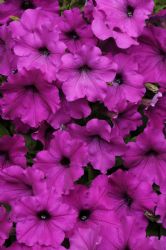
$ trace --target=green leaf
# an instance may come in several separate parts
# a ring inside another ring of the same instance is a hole
[[[9,130],[8,132],[7,128],[5,128],[1,123],[0,125],[0,137],[4,136],[5,135],[10,135]]]

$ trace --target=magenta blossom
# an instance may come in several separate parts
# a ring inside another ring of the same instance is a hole
[[[88,161],[87,148],[86,143],[71,136],[68,132],[64,131],[57,131],[54,135],[54,137],[50,143],[49,149],[39,152],[36,157],[34,167],[39,169],[43,171],[47,178],[49,185],[54,185],[58,192],[66,192],[70,189],[74,187],[74,181],[78,180],[83,174],[83,167],[87,165]]]
[[[103,100],[106,94],[107,87],[106,82],[114,80],[115,74],[116,66],[108,57],[102,56],[100,49],[96,47],[83,46],[76,54],[66,53],[62,58],[62,65],[61,69],[58,73],[58,78],[63,82],[62,89],[65,94],[68,101],[73,101],[82,98],[87,97],[88,101]]]
[[[4,135],[4,136],[0,138],[0,168],[4,168],[8,167],[12,165],[19,165],[23,167],[27,166],[26,165],[26,159],[25,154],[26,156],[27,151],[24,138],[20,135],[14,135],[13,137],[7,136],[9,135]]]
[[[150,14],[151,14],[153,10],[154,4],[152,0],[146,0],[144,1],[140,0],[134,1],[136,0],[120,0],[122,1],[111,0],[111,5],[108,1],[104,0],[97,0],[97,7],[100,10],[104,11],[108,17],[111,23],[111,24],[114,28],[118,28],[123,32],[128,34],[129,36],[134,37],[138,37],[142,32],[145,25],[145,21]]]
[[[119,219],[113,212],[108,209],[109,205],[108,202],[107,191],[107,187],[102,185],[101,178],[95,180],[90,188],[80,185],[75,186],[75,190],[71,191],[68,196],[64,197],[65,202],[75,209],[77,214],[77,219],[76,224],[73,231],[74,237],[80,237],[79,234],[82,233],[84,234],[84,230],[82,232],[78,229],[87,229],[89,231],[93,230],[97,233],[100,229],[100,236],[104,238],[106,234],[107,236],[108,231],[115,235],[118,233]],[[88,244],[90,245],[91,238],[87,238]],[[96,238],[96,243],[98,240]],[[72,238],[72,232],[71,235]]]
[[[64,240],[65,232],[70,230],[73,228],[76,216],[75,211],[65,204],[61,202],[55,193],[51,191],[47,191],[46,193],[38,196],[30,197],[25,197],[20,200],[14,208],[13,215],[13,220],[17,223],[16,227],[17,239],[19,243],[23,243],[29,246],[33,246],[36,244],[43,246],[58,246]]]
[[[146,221],[142,221],[140,222],[139,218],[134,217],[130,216],[126,216],[128,217],[124,217],[121,221],[121,225],[119,229],[119,233],[117,238],[115,240],[116,235],[113,237],[108,234],[107,235],[101,242],[100,245],[94,250],[116,250],[114,249],[121,250],[126,250],[130,249],[135,250],[141,250],[139,249],[146,250],[155,250],[156,248],[154,247],[153,240],[150,238],[146,237],[146,229],[147,225]]]
[[[119,47],[126,48],[137,42],[134,39],[138,37],[142,32],[145,25],[145,21],[150,14],[153,10],[154,4],[152,0],[147,0],[143,2],[140,0],[136,1],[132,0],[123,0],[119,1],[115,0],[112,0],[111,3],[105,0],[96,0],[97,6],[94,12],[94,20],[92,26],[93,32],[94,30],[95,35],[101,39],[105,39],[110,37],[114,37]]]
[[[94,33],[99,39],[104,40],[108,39],[109,38],[114,38],[116,43],[119,48],[126,49],[130,47],[132,45],[138,45],[138,43],[135,38],[130,37],[127,33],[123,32],[122,32],[120,28],[116,27],[113,28],[109,19],[110,19],[105,12],[102,11],[98,9],[95,9],[93,14],[94,18],[94,19],[92,23],[92,29]]]
[[[7,203],[12,203],[21,198],[25,196],[31,196],[43,193],[46,189],[46,185],[44,173],[36,169],[31,168],[23,169],[21,167],[17,166],[12,166],[0,171],[0,188],[2,192],[0,194],[0,200]]]
[[[56,112],[59,107],[59,97],[57,87],[51,84],[44,79],[44,75],[38,70],[32,70],[30,71],[21,71],[21,73],[11,76],[8,82],[3,85],[1,89],[3,94],[3,97],[1,103],[1,107],[4,119],[13,119],[20,118],[23,123],[27,124],[32,127],[37,127],[44,120],[48,119],[49,115]]]
[[[138,66],[137,62],[134,62],[132,58],[130,56],[123,54],[118,54],[114,59],[118,66],[118,69],[115,77],[108,85],[107,94],[104,103],[110,111],[115,110],[116,110],[119,104],[123,105],[124,101],[128,101],[131,103],[138,103],[141,99],[145,93],[144,80],[142,76],[139,72],[138,70]]]
[[[154,182],[159,183],[163,180],[165,179],[166,157],[166,141],[163,134],[161,130],[153,128],[154,127],[147,127],[144,132],[137,137],[136,142],[129,142],[128,145],[128,149],[125,153],[124,158],[125,166],[129,168],[138,178],[151,181],[152,183]]]
[[[7,213],[5,208],[2,206],[0,206],[0,248],[8,237],[9,235],[9,234],[12,224],[9,219],[9,217],[8,213]]]
[[[110,176],[108,181],[109,185],[108,190],[108,195],[110,199],[110,208],[114,211],[122,218],[128,215],[144,217],[144,212],[147,211],[151,211],[153,212],[156,205],[157,200],[157,196],[154,192],[152,188],[152,184],[144,181],[141,181],[135,177],[132,173],[128,172],[123,172],[122,170],[118,170],[117,172]]]
[[[78,8],[73,8],[75,9],[64,11],[59,26],[61,32],[60,35],[60,40],[62,40],[66,45],[68,49],[72,52],[77,52],[84,44],[89,45],[95,45],[96,41],[92,32],[91,27],[92,26],[88,25],[87,24],[83,18],[82,14]]]
[[[74,125],[69,126],[69,129],[73,135],[76,134],[79,138],[80,136],[84,142],[85,140],[88,146],[89,160],[95,169],[99,169],[102,173],[106,173],[106,171],[110,168],[114,166],[115,162],[115,156],[119,156],[123,154],[125,150],[125,145],[121,137],[117,132],[116,128],[111,129],[110,125],[105,121],[104,120],[92,119],[87,123],[85,127]]]
[[[135,57],[135,59],[139,64],[139,68],[141,73],[144,77],[146,82],[156,82],[160,84],[161,84],[161,86],[165,88],[166,86],[165,81],[166,83],[166,73],[165,71],[166,63],[165,59],[166,49],[165,41],[166,37],[165,30],[161,28],[157,27],[151,27],[145,29],[141,37],[140,38],[140,45],[132,48],[131,51]]]
[[[61,57],[64,53],[66,47],[63,42],[59,42],[59,33],[56,28],[56,26],[52,27],[53,25],[50,24],[51,20],[47,21],[46,17],[46,24],[42,18],[44,12],[41,12],[41,18],[40,13],[38,9],[36,10],[32,10],[26,11],[19,22],[17,21],[11,24],[11,28],[13,36],[15,40],[14,48],[14,52],[18,59],[18,69],[21,69],[25,67],[28,69],[34,68],[41,69],[42,72],[45,73],[45,77],[49,80],[56,80],[56,73],[58,70],[61,62],[60,61]],[[34,24],[34,18],[37,23],[35,26],[35,29],[33,28]],[[29,21],[29,20],[33,19],[32,24]],[[39,19],[35,18],[39,15]]]

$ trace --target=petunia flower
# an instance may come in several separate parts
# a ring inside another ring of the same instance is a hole
[[[63,42],[59,41],[59,32],[55,25],[50,22],[53,20],[48,18],[48,13],[47,15],[38,9],[36,10],[29,10],[24,13],[20,21],[12,22],[10,26],[15,43],[13,47],[14,52],[18,59],[17,65],[19,70],[25,67],[28,69],[35,68],[40,69],[44,73],[46,78],[51,81],[56,79],[56,73],[60,67],[61,61],[61,57],[64,53],[66,47]],[[31,22],[28,21],[31,20]]]
[[[141,99],[145,93],[144,80],[142,76],[139,72],[138,70],[138,66],[137,62],[134,62],[132,58],[130,56],[123,54],[117,54],[114,59],[118,66],[117,70],[116,75],[112,82],[111,81],[108,83],[107,94],[104,103],[110,111],[111,110],[117,110],[118,105],[121,104],[123,105],[125,101],[129,101],[131,103],[137,103],[142,100]]]
[[[96,3],[97,5],[94,12],[94,21],[92,25],[92,28],[95,34],[101,39],[105,39],[110,37],[114,37],[117,42],[117,45],[121,48],[126,48],[131,46],[131,45],[137,43],[133,40],[141,34],[145,25],[145,21],[152,12],[153,10],[154,4],[152,0],[147,0],[143,2],[140,0],[136,1],[132,0],[122,0],[120,1],[112,0],[111,3],[105,0],[97,0]],[[103,28],[103,34],[101,33]],[[123,43],[124,40],[124,45]]]
[[[77,52],[82,46],[83,45],[91,45],[91,46],[95,45],[96,41],[96,40],[91,29],[91,26],[87,24],[83,18],[82,14],[78,8],[72,8],[74,9],[64,11],[59,24],[60,34],[60,40],[62,40],[66,45],[68,49],[72,52]]]
[[[65,236],[65,233],[73,228],[76,217],[75,211],[67,205],[61,202],[59,198],[57,197],[56,193],[52,190],[38,196],[30,197],[25,197],[20,200],[17,205],[14,206],[13,216],[13,220],[17,223],[16,226],[17,239],[19,243],[23,243],[29,246],[33,246],[36,244],[43,246],[56,247],[61,244]]]
[[[114,237],[110,237],[109,233],[105,238],[104,237],[100,244],[95,250],[114,250],[116,249],[121,250],[125,249],[125,250],[129,249],[138,250],[142,249],[143,250],[153,250],[157,249],[154,246],[154,241],[150,238],[152,237],[146,237],[146,229],[147,225],[146,221],[142,221],[140,222],[139,218],[134,217],[130,216],[126,216],[121,220],[121,224],[119,228],[119,233],[117,238],[115,240],[116,234]]]
[[[12,166],[0,171],[0,188],[2,192],[0,194],[0,200],[6,203],[11,204],[16,201],[25,196],[32,196],[37,195],[43,193],[46,189],[46,185],[44,173],[36,169],[31,168],[23,169],[21,167],[17,166]]]
[[[69,126],[69,130],[74,136],[74,134],[78,136],[78,138],[80,138],[87,143],[88,147],[89,160],[95,169],[99,169],[102,173],[106,173],[106,171],[110,168],[114,166],[115,162],[115,156],[119,156],[123,155],[124,152],[126,147],[123,141],[116,128],[111,129],[110,125],[104,120],[94,119],[92,119],[87,123],[85,127],[80,126],[72,124]]]
[[[122,218],[128,215],[134,216],[144,217],[144,212],[147,211],[154,211],[154,209],[157,203],[157,196],[154,192],[152,188],[152,184],[146,181],[141,181],[135,177],[132,173],[128,172],[125,172],[121,170],[118,170],[118,171],[110,176],[108,181],[109,185],[108,190],[108,195],[110,199],[109,205],[110,204],[111,209],[116,212],[116,214]],[[140,219],[142,222],[142,218]]]
[[[124,162],[125,166],[129,168],[138,178],[151,181],[153,185],[153,182],[158,183],[163,182],[161,181],[165,179],[166,157],[166,141],[163,134],[161,130],[153,127],[147,127],[144,132],[137,137],[136,142],[129,142],[128,144],[128,148],[125,153],[124,156]]]
[[[47,120],[50,114],[54,113],[58,110],[60,101],[57,88],[51,83],[47,82],[44,78],[44,76],[40,70],[34,70],[36,69],[30,71],[24,70],[19,73],[15,75],[11,76],[7,83],[3,84],[2,89],[3,97],[1,101],[1,105],[2,113],[3,118],[8,119],[14,120],[18,118],[24,123],[29,125],[31,127],[38,127],[42,121]]]
[[[75,185],[75,189],[70,192],[69,195],[64,197],[64,201],[76,210],[77,216],[77,220],[73,231],[69,233],[69,238],[73,239],[77,237],[79,238],[82,237],[87,241],[87,245],[92,245],[91,239],[93,240],[94,248],[95,250],[95,244],[99,242],[101,237],[105,237],[107,235],[108,231],[116,238],[118,234],[119,219],[113,212],[109,210],[109,207],[107,193],[107,185],[103,186],[100,178],[93,182],[91,186],[88,188],[82,185]],[[91,237],[87,238],[85,235],[85,230],[90,233]],[[90,232],[92,230],[96,233]],[[89,249],[90,248],[84,248]]]
[[[78,52],[74,54],[70,53],[65,54],[62,58],[62,65],[60,70],[57,76],[59,80],[63,82],[62,89],[68,101],[73,101],[82,98],[86,97],[90,101],[103,100],[106,94],[107,87],[106,82],[114,80],[116,68],[116,64],[111,61],[108,57],[103,56],[99,48],[95,47],[86,46],[84,45]]]
[[[88,161],[88,156],[86,143],[71,136],[68,132],[64,131],[57,131],[54,135],[54,137],[50,143],[48,150],[40,151],[37,155],[35,161],[34,168],[42,170],[45,174],[49,184],[54,186],[58,192],[67,192],[74,187],[74,181],[78,180],[83,174],[83,167],[87,165]]]
[[[140,45],[135,47],[135,46],[131,49],[131,53],[133,54],[135,60],[138,62],[139,66],[140,73],[144,76],[146,82],[159,83],[162,87],[166,87],[165,83],[166,79],[165,67],[166,65],[165,56],[166,52],[165,37],[165,30],[161,28],[157,27],[149,27],[144,29],[144,31],[139,39],[140,41]]]

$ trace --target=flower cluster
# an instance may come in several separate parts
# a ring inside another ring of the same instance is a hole
[[[166,28],[166,10],[154,14],[154,0],[93,0],[85,1],[80,8],[72,7],[65,10],[63,1],[49,0],[7,0],[0,3],[0,124],[0,250],[62,250],[66,249],[77,250],[166,250],[166,240],[166,175]]]

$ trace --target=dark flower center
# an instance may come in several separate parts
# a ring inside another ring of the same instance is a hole
[[[10,161],[9,153],[6,151],[2,151],[4,150],[0,151],[0,156],[4,158],[4,159],[8,161],[9,159]]]
[[[53,127],[51,125],[47,124],[48,127],[47,128],[45,131],[45,137],[46,139],[50,137],[48,136],[52,136],[50,135],[55,131]]]
[[[126,193],[124,193],[123,198],[128,207],[130,207],[133,202],[133,199]]]
[[[128,17],[132,17],[134,13],[134,8],[130,5],[128,5],[127,8],[127,15]]]
[[[5,41],[4,40],[0,38],[0,45],[4,46],[5,45]]]
[[[92,71],[91,70],[91,68],[86,64],[84,65],[83,65],[79,68],[79,71],[83,72],[81,71],[86,72]]]
[[[69,167],[70,165],[70,159],[69,158],[64,156],[64,158],[63,156],[60,162],[61,164],[62,165],[66,167]]]
[[[41,53],[39,54],[41,54],[46,57],[48,57],[50,55],[50,51],[45,47],[42,47],[37,50]]]
[[[41,210],[43,211],[39,211],[37,214],[37,217],[41,220],[49,220],[51,217],[50,213],[46,210]]]
[[[130,248],[127,244],[127,246],[125,246],[124,250],[130,250]]]
[[[38,90],[35,85],[32,84],[24,86],[24,88],[26,91],[37,92],[38,92]]]
[[[91,212],[91,211],[87,209],[82,209],[84,210],[81,210],[79,214],[79,218],[81,221],[85,221],[89,219]]]
[[[154,156],[158,155],[158,152],[153,149],[151,149],[146,152],[146,156],[149,156],[154,155]]]
[[[161,56],[163,61],[165,61],[166,59],[166,51],[162,50],[164,49],[159,49],[158,52],[160,56]]]
[[[16,69],[12,70],[12,74],[14,74],[14,75],[18,73],[18,71],[19,70]]]
[[[115,77],[114,82],[119,84],[120,86],[123,82],[123,77],[121,73],[117,73]]]
[[[93,140],[95,139],[96,140],[101,140],[103,139],[99,136],[101,135],[95,134],[94,135],[90,135],[89,138]]]
[[[35,7],[35,5],[34,5],[32,0],[25,0],[21,1],[21,9],[25,10],[30,9],[34,9]]]
[[[66,34],[70,39],[77,40],[79,39],[79,35],[75,32],[77,31],[72,30],[66,33]]]

